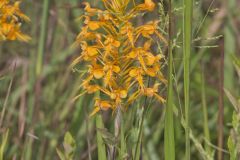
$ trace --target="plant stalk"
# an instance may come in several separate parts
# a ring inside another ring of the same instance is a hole
[[[172,45],[172,2],[173,1],[169,0],[169,9],[168,7],[169,20],[168,35],[169,33],[168,48],[168,89],[167,98],[166,113],[165,120],[164,139],[164,147],[165,159],[168,160],[174,160],[175,158],[175,150],[174,133],[173,114],[173,64]]]
[[[107,160],[106,153],[106,148],[101,134],[98,130],[97,132],[97,141],[98,155],[98,159],[101,160]],[[104,126],[101,114],[97,114],[96,117],[96,127],[99,128],[104,128]]]
[[[205,82],[204,71],[204,66],[202,63],[202,67],[201,82],[201,93],[202,101],[203,117],[203,124],[204,132],[204,136],[208,142],[205,142],[205,146],[204,144],[205,149],[209,155],[211,151],[209,146],[208,144],[210,141],[210,134],[208,126],[208,114],[207,110],[206,97]]]
[[[36,69],[36,75],[39,76],[41,74],[43,65],[43,59],[44,53],[46,42],[47,30],[48,20],[49,6],[50,0],[44,0],[43,5],[42,19],[39,41],[37,56]]]
[[[183,43],[184,57],[183,55],[184,63],[184,93],[185,111],[185,119],[186,123],[185,134],[186,138],[185,142],[186,148],[185,158],[186,160],[190,160],[190,145],[189,126],[189,91],[190,67],[190,56],[191,52],[192,36],[192,19],[193,5],[193,1],[191,0],[184,0],[184,6],[183,33]]]

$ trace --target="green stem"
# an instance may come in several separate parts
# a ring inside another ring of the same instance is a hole
[[[120,135],[121,140],[120,153],[120,159],[122,159],[124,155],[125,154],[127,149],[126,150],[126,146],[124,134],[125,130],[124,125],[123,121],[124,123],[123,116],[122,114],[121,124]]]
[[[49,2],[51,1],[47,0],[44,0],[43,5],[42,19],[40,35],[39,40],[37,59],[36,70],[36,75],[38,76],[40,75],[42,71],[43,59],[44,51],[46,42],[47,30],[48,19],[49,7]]]
[[[205,143],[205,149],[209,155],[210,153],[210,148],[208,144],[210,141],[210,134],[208,126],[208,115],[206,101],[206,95],[205,86],[204,71],[204,67],[201,68],[203,68],[202,70],[202,74],[201,78],[202,76],[201,91],[202,100],[203,114],[203,118],[204,124],[203,122],[204,126],[203,125],[204,129],[204,136],[208,142]]]
[[[97,139],[98,155],[98,160],[107,160],[106,153],[106,148],[101,134],[98,130],[97,133]],[[102,116],[99,114],[97,114],[96,117],[96,127],[99,128],[104,128],[103,119],[102,121]]]
[[[143,110],[142,116],[140,122],[139,130],[137,142],[135,150],[134,159],[135,160],[139,159],[140,155],[140,146],[139,148],[140,145],[142,134],[143,125],[144,121],[145,113],[146,115],[147,108],[144,107]],[[146,103],[146,98],[145,101]]]
[[[192,20],[193,4],[192,0],[184,0],[184,20],[183,25],[184,31],[183,35],[184,61],[184,91],[185,109],[185,116],[186,126],[185,130],[186,140],[186,160],[190,160],[190,145],[189,126],[189,87],[190,69],[190,55],[191,51],[192,35]]]
[[[165,120],[164,139],[164,147],[165,159],[168,160],[174,160],[175,158],[175,146],[174,135],[173,116],[173,74],[173,64],[172,45],[172,4],[171,0],[169,0],[169,38],[168,55],[169,53],[168,62],[169,67],[168,70],[168,89],[167,98],[166,113]]]

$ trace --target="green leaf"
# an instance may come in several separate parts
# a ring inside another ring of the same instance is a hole
[[[9,131],[7,128],[7,131],[3,134],[2,138],[2,142],[0,148],[0,160],[3,160],[4,156],[3,156],[6,145],[8,140]]]
[[[66,160],[64,154],[65,153],[63,153],[58,149],[56,149],[58,155],[60,159],[61,160]]]
[[[67,156],[68,157],[71,159],[73,158],[76,148],[76,143],[74,139],[70,133],[71,132],[67,132],[64,137],[64,141],[63,145],[64,147],[65,153]]]
[[[97,128],[97,130],[101,135],[105,143],[112,146],[116,146],[117,145],[119,140],[115,137],[112,133],[108,132],[106,128]]]
[[[64,137],[64,143],[67,144],[68,144],[72,147],[76,147],[76,144],[74,139],[70,133],[71,132],[67,132]]]
[[[101,135],[103,138],[108,139],[114,139],[115,137],[112,133],[108,132],[109,131],[105,128],[97,128],[97,130]]]
[[[239,112],[239,108],[240,110],[239,105],[236,98],[226,89],[224,89],[224,91],[229,100],[233,106],[236,111]]]
[[[103,140],[102,136],[99,130],[97,130],[97,139],[98,155],[98,159],[101,160],[107,160],[106,152],[106,148],[104,143]],[[101,115],[96,115],[96,127],[99,128],[104,128],[104,127],[103,121]]]
[[[73,160],[76,149],[76,143],[74,139],[70,133],[71,132],[67,132],[66,134],[65,132],[64,140],[63,144],[64,150],[63,152],[58,149],[56,149],[58,155],[61,160]]]
[[[237,156],[236,158],[237,155],[236,150],[236,145],[235,145],[233,140],[231,136],[229,136],[228,140],[228,144],[227,142],[228,146],[230,155],[230,160],[236,160]]]

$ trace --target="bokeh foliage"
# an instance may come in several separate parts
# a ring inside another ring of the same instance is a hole
[[[82,26],[82,21],[75,21],[83,12],[82,0],[46,0],[42,1],[34,0],[24,0],[20,6],[30,18],[31,22],[22,24],[22,28],[26,34],[30,35],[32,39],[28,43],[18,42],[0,42],[0,109],[2,114],[3,106],[7,106],[0,130],[1,137],[8,134],[8,141],[4,147],[4,159],[10,159],[14,158],[28,160],[34,159],[39,160],[47,160],[58,159],[56,148],[63,150],[64,135],[68,130],[76,141],[75,159],[97,159],[97,152],[95,118],[88,118],[94,102],[92,96],[85,95],[73,103],[72,99],[79,93],[79,86],[81,79],[78,73],[72,71],[69,66],[74,58],[78,55],[79,51],[70,47],[73,43],[76,36]],[[194,1],[193,24],[193,50],[190,62],[190,107],[189,111],[191,150],[191,156],[195,159],[204,159],[218,155],[217,142],[219,130],[216,126],[218,125],[219,101],[220,90],[219,85],[221,78],[220,73],[224,72],[224,87],[234,95],[240,95],[239,84],[234,66],[234,56],[239,57],[239,26],[239,12],[236,7],[240,2],[236,0],[224,2],[208,0],[200,1]],[[173,100],[174,108],[175,150],[178,159],[184,159],[185,149],[184,126],[186,122],[182,118],[184,105],[183,82],[182,23],[183,15],[182,0],[173,0],[173,55],[174,87]],[[142,154],[144,159],[156,160],[164,158],[164,122],[165,110],[163,105],[153,102],[148,99],[145,104],[151,104],[146,113],[143,125]],[[136,144],[142,112],[141,107],[145,99],[141,99],[136,105],[130,107],[127,113],[123,118],[125,122],[125,138],[127,142],[126,146],[130,148]],[[222,129],[224,134],[224,159],[229,159],[227,144],[231,126],[227,125],[232,122],[232,113],[234,109],[224,93],[224,125]],[[102,130],[101,132],[108,144],[113,143],[107,135],[114,130],[113,125],[114,117],[109,113],[103,113],[104,124],[108,131]],[[136,20],[136,25],[157,18],[163,21],[163,17],[159,16],[160,9],[149,15],[143,15]],[[167,18],[168,1],[163,1],[163,11]],[[97,7],[102,7],[101,1],[89,0],[90,3]],[[221,54],[224,50],[225,55],[224,64],[221,63]],[[41,72],[36,71],[36,64],[40,64]],[[46,29],[42,29],[44,18],[46,18]],[[38,54],[43,57],[43,62],[39,62]],[[162,50],[167,58],[167,49]],[[161,93],[166,95],[166,87]],[[44,9],[47,14],[43,16]]]

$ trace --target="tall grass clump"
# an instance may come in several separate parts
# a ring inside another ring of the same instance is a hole
[[[154,98],[161,103],[165,102],[165,100],[158,92],[160,86],[166,84],[166,81],[161,71],[162,69],[161,61],[163,60],[163,55],[158,53],[154,53],[152,48],[155,43],[155,39],[159,38],[163,45],[167,45],[167,41],[158,29],[158,20],[153,20],[138,26],[133,25],[133,20],[138,16],[144,13],[150,12],[155,9],[155,4],[152,0],[147,0],[142,4],[137,4],[133,3],[129,0],[103,0],[104,10],[91,7],[89,3],[84,2],[85,8],[85,14],[79,18],[83,20],[84,25],[76,39],[75,46],[80,46],[81,52],[79,56],[72,63],[73,70],[80,73],[83,78],[83,80],[80,86],[81,92],[76,98],[81,96],[86,93],[89,94],[99,93],[95,99],[94,108],[90,116],[92,116],[103,111],[112,110],[115,116],[114,129],[115,130],[114,137],[118,138],[120,134],[124,137],[124,132],[121,132],[122,124],[122,112],[125,111],[139,99],[145,97]],[[109,157],[113,159],[116,155],[116,148],[112,147]],[[138,140],[135,152],[136,154],[139,146],[140,147]],[[125,146],[123,140],[120,147]],[[141,128],[138,134],[141,135]]]
[[[21,29],[22,22],[29,22],[30,18],[23,13],[20,9],[20,1],[10,2],[12,1],[6,0],[1,0],[0,3],[0,44],[4,41],[13,41],[18,40],[26,42],[30,40],[30,37],[22,32]],[[6,111],[8,108],[8,103],[13,83],[13,78],[14,76],[12,75],[5,100],[1,111],[0,118],[1,141],[0,146],[0,160],[5,160],[7,156],[4,156],[4,154],[8,149],[9,133],[9,129],[5,129],[4,122],[5,115]],[[16,63],[15,63],[13,68],[13,72],[15,72]]]
[[[192,20],[193,4],[192,0],[184,0],[184,10],[183,29],[183,43],[184,71],[184,93],[185,113],[185,119],[186,125],[185,130],[185,134],[186,140],[185,138],[186,150],[186,159],[189,160],[190,158],[190,138],[189,131],[190,133],[189,126],[189,108],[190,102],[189,95],[190,89],[189,91],[190,75],[190,58],[192,42]]]

